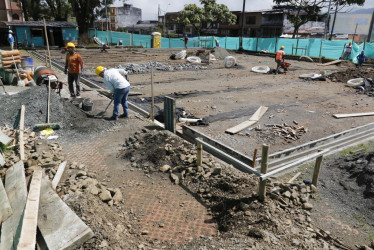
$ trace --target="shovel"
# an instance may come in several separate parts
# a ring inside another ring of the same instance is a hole
[[[112,98],[109,104],[108,104],[104,111],[101,112],[96,115],[97,116],[103,116],[106,112],[111,104],[112,104],[113,100]]]
[[[25,86],[25,82],[22,80],[21,80],[17,66],[17,65],[14,59],[14,58],[13,54],[12,57],[16,70],[18,78],[17,85],[18,86]]]

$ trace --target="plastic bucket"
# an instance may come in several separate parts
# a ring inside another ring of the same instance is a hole
[[[92,111],[93,109],[93,103],[90,98],[85,98],[84,100],[83,98],[82,105],[82,109],[85,111]]]
[[[24,70],[28,70],[33,71],[34,69],[34,67],[33,58],[29,57],[22,57],[21,60],[21,66]]]

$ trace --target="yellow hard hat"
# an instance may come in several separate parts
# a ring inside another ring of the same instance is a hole
[[[350,46],[352,43],[353,42],[349,42]]]
[[[101,72],[104,68],[103,66],[98,66],[95,71],[95,72],[97,75],[98,76],[99,76]]]
[[[286,47],[282,46],[281,45],[281,49],[284,49]]]
[[[75,47],[74,43],[69,42],[68,44],[67,42],[67,48],[71,47],[74,48],[75,48]]]

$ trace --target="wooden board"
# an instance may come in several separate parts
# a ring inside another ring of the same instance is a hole
[[[38,217],[38,227],[41,233],[45,243],[50,250],[57,249],[74,249],[78,247],[94,235],[91,229],[70,209],[68,205],[64,203],[54,190],[51,183],[46,177],[42,179],[39,210]]]
[[[12,214],[12,210],[3,184],[0,178],[0,224],[8,218]]]
[[[370,116],[374,115],[374,112],[367,112],[365,113],[359,113],[343,114],[333,114],[333,117],[338,118],[336,119],[342,118],[355,117],[366,116]]]
[[[57,172],[52,181],[52,185],[53,189],[57,189],[56,188],[62,176],[66,166],[67,162],[68,161],[65,161],[61,163],[58,168]]]
[[[20,126],[19,133],[19,148],[20,158],[21,160],[25,160],[24,147],[24,141],[23,137],[24,131],[24,121],[25,109],[25,105],[22,105],[21,108],[20,120],[19,125]]]
[[[246,128],[256,123],[265,113],[268,109],[268,107],[262,106],[248,119],[250,120],[241,123],[233,127],[226,130],[225,132],[229,134],[235,134]]]
[[[2,143],[4,145],[8,145],[13,139],[9,137],[2,132],[0,130],[0,143]]]
[[[27,199],[26,207],[24,213],[22,224],[22,228],[17,250],[24,249],[35,249],[36,241],[37,224],[38,218],[38,213],[40,193],[41,183],[43,171],[41,170],[34,170],[31,183],[30,185],[29,192]]]
[[[325,66],[337,64],[343,61],[341,60],[335,60],[330,62],[322,64],[316,64],[319,66]]]
[[[20,161],[7,170],[5,178],[5,189],[11,206],[13,210],[13,214],[2,224],[0,244],[0,249],[13,249],[12,246],[17,246],[19,240],[21,228],[22,217],[26,202],[27,196],[26,181],[23,163],[24,162]]]

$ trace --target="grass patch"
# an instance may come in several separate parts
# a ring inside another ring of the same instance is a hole
[[[370,226],[366,223],[366,221],[365,217],[361,214],[358,214],[354,216],[357,221],[358,219],[358,221],[365,232],[367,232],[371,241],[373,241],[374,239],[374,227]]]
[[[358,144],[360,145],[350,147],[340,152],[340,155],[343,156],[354,155],[358,153],[363,152],[371,151],[373,148],[373,146],[372,145],[364,144]]]

